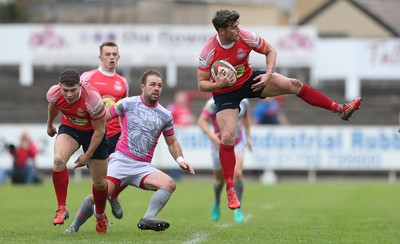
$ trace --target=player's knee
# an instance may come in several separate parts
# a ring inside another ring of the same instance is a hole
[[[216,186],[218,187],[222,187],[224,184],[224,179],[222,178],[216,178],[215,183]]]
[[[229,133],[221,137],[221,140],[222,144],[227,145],[234,145],[236,138],[236,134],[234,133]]]
[[[54,158],[54,169],[57,171],[63,170],[66,166],[67,160],[62,157],[59,155],[55,155]]]
[[[93,181],[93,184],[96,189],[102,191],[106,188],[106,184],[107,184],[105,180],[103,181],[104,180],[99,180],[97,181]]]
[[[235,181],[241,181],[242,180],[242,176],[243,176],[241,171],[235,171],[234,177]]]
[[[301,88],[303,84],[300,80],[294,78],[290,78],[290,80],[291,86],[297,89],[301,89]]]
[[[171,192],[171,193],[175,191],[176,187],[176,184],[172,178],[168,179],[164,184],[166,185],[164,187],[160,187],[166,189]]]

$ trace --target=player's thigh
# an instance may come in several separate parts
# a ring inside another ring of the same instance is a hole
[[[78,150],[80,146],[78,142],[70,136],[67,134],[60,134],[58,135],[57,135],[54,147],[54,156],[57,162],[58,161],[62,160],[61,161],[66,164],[70,157]]]
[[[147,176],[145,180],[144,181],[144,188],[148,190],[156,190],[162,188],[162,189],[166,189],[172,192],[174,191],[176,186],[174,181],[170,176],[165,173],[161,171],[157,171],[159,172],[154,172]]]
[[[108,190],[108,194],[109,196],[113,193],[116,188],[116,184],[112,181],[108,179],[107,178]]]
[[[239,109],[226,109],[219,111],[216,115],[218,125],[220,129],[221,135],[222,143],[226,145],[234,145],[235,141],[236,134]]]
[[[302,83],[298,80],[293,78],[289,78],[278,73],[273,73],[270,79],[264,88],[261,95],[264,97],[271,97],[281,95],[289,94],[293,94],[297,95],[300,91],[302,86]]]

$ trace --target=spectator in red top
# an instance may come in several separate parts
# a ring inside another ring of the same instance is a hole
[[[7,149],[13,159],[13,163],[12,168],[3,170],[0,173],[0,184],[4,184],[6,182],[6,178],[9,176],[11,177],[12,183],[23,184],[28,184],[41,183],[42,181],[38,175],[35,158],[38,153],[38,148],[35,143],[31,140],[27,131],[24,131],[21,135],[19,147],[12,144],[7,145]]]
[[[20,145],[16,148],[14,156],[14,163],[13,182],[18,183],[22,183],[33,184],[35,179],[36,171],[36,163],[35,158],[38,152],[38,149],[34,142],[30,139],[29,134],[26,130],[21,134]]]
[[[174,123],[174,125],[179,126],[187,126],[192,124],[193,122],[193,116],[190,110],[189,99],[187,94],[183,91],[178,91],[175,95],[173,103],[167,106],[167,109],[171,111]]]

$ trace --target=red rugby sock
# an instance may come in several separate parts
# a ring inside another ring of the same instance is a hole
[[[234,180],[233,182],[234,171],[236,160],[234,150],[234,146],[231,146],[220,144],[219,156],[220,158],[221,165],[226,183],[226,187],[229,188],[234,187]]]
[[[104,190],[100,190],[96,189],[94,185],[92,185],[92,190],[94,202],[96,207],[95,208],[95,213],[98,214],[103,214],[105,213],[106,203],[108,192],[108,184],[106,184],[106,188]]]
[[[303,86],[301,90],[297,96],[299,97],[309,104],[315,106],[323,108],[330,110],[334,112],[338,112],[339,108],[339,104],[338,104],[333,101],[327,96],[319,91],[303,83]]]
[[[65,170],[60,171],[56,171],[52,170],[52,175],[53,183],[57,199],[58,205],[61,206],[65,206],[66,204],[67,193],[69,181],[69,177],[67,168],[63,169]]]

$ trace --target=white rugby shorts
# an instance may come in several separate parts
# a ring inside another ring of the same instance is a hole
[[[155,172],[159,172],[161,171],[154,167],[151,163],[138,161],[118,151],[113,152],[109,158],[107,176],[115,178],[121,181],[120,185],[131,185],[140,188],[140,183],[143,177]]]

